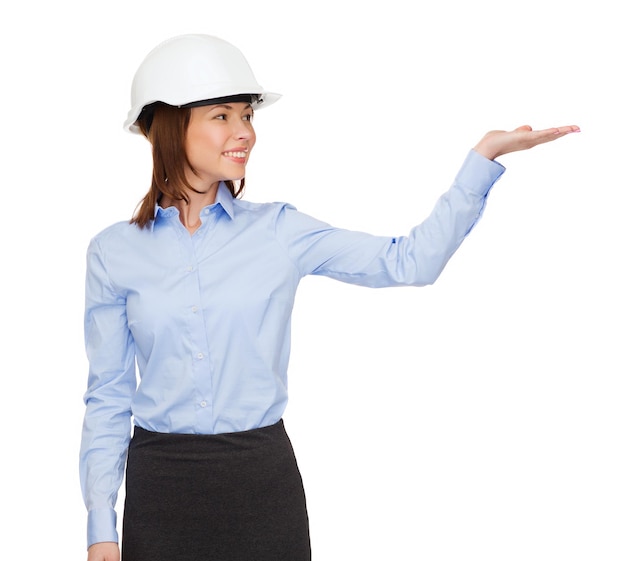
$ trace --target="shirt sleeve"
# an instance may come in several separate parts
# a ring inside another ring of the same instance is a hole
[[[506,169],[500,164],[490,160],[471,150],[449,190],[438,199],[430,215],[405,236],[394,237],[374,236],[369,234],[336,228],[299,212],[292,206],[284,205],[278,215],[276,225],[277,236],[288,252],[289,256],[303,276],[310,274],[327,276],[348,283],[372,287],[405,286],[421,286],[432,284],[439,276],[448,261],[481,217],[491,188]]]
[[[87,266],[85,300],[85,343],[89,365],[88,386],[84,398],[86,408],[83,425],[79,467],[82,492],[88,512],[87,545],[104,541],[117,541],[115,505],[123,477],[128,445],[130,440],[131,401],[136,389],[135,356],[133,340],[127,325],[125,296],[116,291],[107,274],[105,256],[96,240],[91,241],[87,254]]]

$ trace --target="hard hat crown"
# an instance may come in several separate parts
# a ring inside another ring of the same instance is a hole
[[[281,95],[265,91],[258,83],[246,59],[240,50],[225,40],[210,35],[190,34],[171,38],[156,46],[145,58],[135,74],[131,89],[131,107],[124,125],[125,129],[132,132],[140,132],[136,122],[143,108],[158,101],[175,106],[179,106],[195,102],[243,94],[252,94],[256,97],[252,104],[256,108],[266,106],[278,100]]]

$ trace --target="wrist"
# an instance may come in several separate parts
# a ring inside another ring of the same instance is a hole
[[[497,157],[502,155],[496,151],[493,147],[489,147],[488,144],[481,141],[473,148],[477,153],[481,155],[490,160],[494,160]]]

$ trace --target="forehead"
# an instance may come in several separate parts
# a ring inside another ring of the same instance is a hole
[[[196,113],[199,114],[206,113],[219,110],[224,111],[240,112],[244,112],[248,110],[253,111],[251,104],[247,102],[228,102],[230,103],[225,103],[206,105],[191,108],[192,114]]]

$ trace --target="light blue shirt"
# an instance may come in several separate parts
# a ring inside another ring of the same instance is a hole
[[[145,230],[125,222],[110,226],[92,239],[87,254],[85,340],[90,368],[80,458],[81,485],[88,513],[88,542],[117,541],[115,505],[123,475],[131,431],[131,415],[135,424],[150,431],[211,434],[246,430],[270,425],[280,421],[287,404],[287,369],[290,350],[290,321],[296,290],[304,275],[323,275],[349,283],[372,287],[409,285],[418,286],[432,284],[481,215],[490,189],[505,170],[501,165],[470,151],[450,190],[439,199],[429,217],[406,236],[385,237],[335,228],[308,216],[283,203],[258,204],[232,198],[224,183],[219,187],[215,203],[201,210],[202,226],[191,236],[181,223],[177,209],[157,207],[154,221]]]

